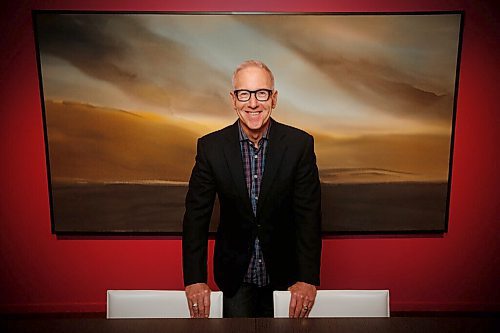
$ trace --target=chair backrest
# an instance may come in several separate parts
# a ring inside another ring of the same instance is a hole
[[[389,290],[318,290],[316,299],[313,307],[308,317],[390,317],[389,300]],[[274,291],[274,317],[288,317],[290,297],[290,291]]]
[[[190,316],[186,296],[184,291],[145,290],[107,290],[107,318],[189,318]],[[212,291],[210,296],[211,304],[209,318],[222,318],[222,292],[218,291]]]

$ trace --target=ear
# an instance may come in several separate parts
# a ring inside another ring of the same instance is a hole
[[[232,100],[232,104],[234,109],[236,110],[236,104],[237,100],[235,95],[233,91],[229,91],[231,92],[229,94]]]
[[[273,109],[276,108],[277,104],[278,96],[278,92],[279,91],[275,90],[272,95],[271,100],[272,104],[271,105]]]

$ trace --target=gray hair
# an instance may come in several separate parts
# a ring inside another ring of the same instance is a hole
[[[260,61],[256,60],[247,60],[238,65],[238,66],[235,70],[232,77],[232,83],[233,89],[235,86],[235,79],[238,72],[246,68],[251,67],[257,67],[263,69],[269,74],[271,81],[272,89],[274,89],[274,76],[272,72],[267,65]]]

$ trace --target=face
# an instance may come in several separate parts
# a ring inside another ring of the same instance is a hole
[[[240,120],[242,126],[246,133],[260,136],[266,130],[272,111],[275,107],[277,102],[277,91],[273,91],[267,101],[258,101],[256,94],[251,94],[250,99],[244,102],[240,102],[235,96],[234,91],[230,93],[233,102],[233,106]],[[234,81],[234,90],[243,89],[254,91],[260,89],[273,89],[271,79],[267,71],[261,68],[252,66],[243,69],[238,72]]]

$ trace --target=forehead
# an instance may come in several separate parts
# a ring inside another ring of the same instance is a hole
[[[265,88],[271,88],[271,78],[269,74],[265,69],[258,67],[254,66],[250,66],[242,69],[236,74],[235,79],[235,88],[239,89],[244,88],[250,89]]]

